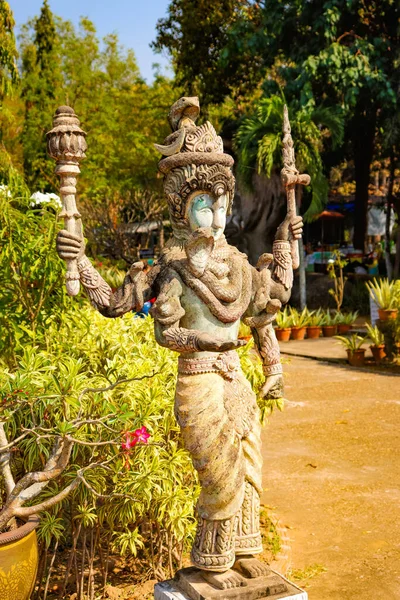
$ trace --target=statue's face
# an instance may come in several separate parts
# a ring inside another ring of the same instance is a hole
[[[195,231],[199,228],[211,228],[215,240],[222,236],[226,224],[227,198],[226,194],[221,196],[216,200],[207,193],[197,193],[191,200],[188,215],[189,222],[191,231]]]

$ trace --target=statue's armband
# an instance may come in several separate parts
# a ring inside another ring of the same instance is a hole
[[[96,309],[100,310],[103,308],[108,308],[110,305],[110,301],[112,293],[112,289],[105,281],[93,266],[90,260],[85,256],[78,262],[78,269],[81,283],[85,289],[91,303]]]
[[[293,271],[291,251],[289,242],[280,240],[275,240],[273,244],[273,255],[274,259],[273,274],[273,278],[284,286],[285,290],[290,290],[293,285]]]

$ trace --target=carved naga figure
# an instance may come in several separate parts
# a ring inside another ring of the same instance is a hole
[[[152,309],[156,339],[159,344],[179,353],[179,365],[175,402],[175,414],[181,428],[184,445],[190,453],[201,484],[201,492],[197,507],[198,525],[191,556],[193,563],[209,583],[220,589],[242,586],[247,579],[268,573],[268,567],[254,557],[263,550],[259,522],[262,462],[259,413],[254,392],[242,372],[235,349],[246,343],[237,339],[241,319],[250,326],[263,366],[265,381],[260,394],[266,398],[282,397],[283,383],[279,348],[272,326],[276,313],[289,298],[293,281],[293,249],[302,232],[302,219],[291,209],[277,232],[272,254],[261,255],[256,269],[250,265],[246,256],[228,244],[224,236],[226,217],[230,214],[234,192],[233,157],[224,153],[222,141],[209,122],[196,127],[199,110],[198,98],[182,98],[172,106],[169,117],[172,132],[158,149],[163,156],[158,166],[163,175],[173,234],[151,272],[143,274],[142,263],[135,263],[130,269],[121,287],[114,293],[87,258],[76,209],[71,218],[77,217],[78,229],[74,232],[67,228],[58,234],[57,247],[60,258],[76,264],[80,281],[94,307],[106,317],[117,317],[129,311],[141,309],[146,300],[157,297]],[[310,180],[296,172],[288,119],[285,133],[288,168],[283,172],[291,203],[294,197],[293,186],[297,183],[306,183]],[[57,113],[62,130],[49,132],[51,155],[61,160],[55,149],[54,136],[68,134],[68,118],[73,121],[75,134],[78,121],[72,110],[62,106]],[[68,185],[65,193],[72,193]]]

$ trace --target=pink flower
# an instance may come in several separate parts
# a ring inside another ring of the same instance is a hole
[[[145,426],[142,427],[132,432],[126,432],[124,435],[124,440],[121,446],[124,451],[128,451],[132,448],[138,444],[147,444],[150,437],[150,435],[147,430]]]

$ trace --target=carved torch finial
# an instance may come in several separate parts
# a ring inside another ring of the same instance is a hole
[[[81,129],[79,120],[73,109],[67,106],[61,106],[56,110],[53,120],[53,128],[46,134],[48,154],[56,161],[55,173],[60,177],[60,193],[62,201],[62,210],[59,217],[64,218],[65,228],[69,232],[82,236],[82,229],[81,216],[77,209],[75,198],[77,177],[80,173],[79,162],[85,158],[85,152],[87,148],[86,139],[86,133]],[[80,285],[76,260],[67,260],[66,287],[69,295],[74,296],[78,294]]]
[[[296,167],[293,140],[291,134],[291,128],[288,113],[287,105],[284,105],[283,114],[283,125],[282,130],[283,132],[282,147],[283,169],[281,171],[281,179],[283,184],[286,189],[287,197],[287,213],[292,216],[296,216],[296,207],[295,188],[297,184],[304,185],[309,185],[310,181],[309,175],[304,174],[300,174]],[[297,240],[291,240],[291,252],[293,269],[299,268],[299,245]]]

